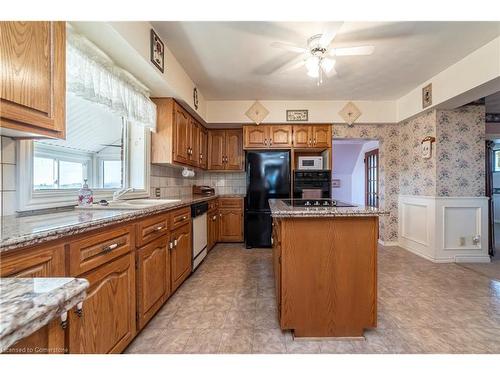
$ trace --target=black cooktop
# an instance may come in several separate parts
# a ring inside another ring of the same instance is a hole
[[[283,201],[289,206],[298,207],[309,207],[313,208],[326,207],[356,207],[354,205],[336,200],[330,199],[288,199]]]

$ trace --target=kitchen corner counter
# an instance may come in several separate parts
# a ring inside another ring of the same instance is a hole
[[[0,352],[4,352],[16,342],[38,330],[57,318],[63,316],[66,312],[80,303],[85,299],[89,283],[86,279],[64,278],[0,278]]]
[[[101,228],[105,226],[133,220],[174,209],[189,206],[193,204],[218,198],[231,197],[243,197],[243,195],[227,194],[223,195],[197,196],[191,195],[177,198],[179,201],[142,209],[119,210],[115,209],[98,209],[100,210],[70,208],[51,212],[24,216],[15,215],[2,217],[0,237],[0,254],[12,250],[35,245],[67,236],[74,235]]]
[[[270,199],[269,203],[272,217],[277,218],[302,217],[315,217],[319,218],[324,217],[340,217],[363,216],[378,216],[387,215],[388,212],[378,208],[365,206],[341,207],[301,207],[291,206],[285,203],[285,201],[281,199]]]

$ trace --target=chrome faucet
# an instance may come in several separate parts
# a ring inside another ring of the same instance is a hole
[[[124,188],[126,189],[121,189],[114,192],[113,193],[113,201],[120,200],[122,196],[129,192],[134,191],[134,188]]]

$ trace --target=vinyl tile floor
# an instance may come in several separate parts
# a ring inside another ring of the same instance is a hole
[[[435,264],[397,247],[379,247],[378,304],[378,328],[365,331],[365,341],[294,341],[291,332],[280,330],[277,319],[271,249],[246,249],[240,244],[218,244],[209,254],[197,271],[189,277],[127,348],[125,353],[352,353],[500,353],[500,282],[476,271],[454,264]]]

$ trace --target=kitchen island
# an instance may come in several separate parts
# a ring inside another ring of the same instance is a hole
[[[273,257],[278,315],[281,328],[293,330],[294,337],[328,337],[363,338],[364,329],[377,327],[377,261],[378,217],[386,213],[376,208],[354,206],[340,207],[329,205],[322,200],[318,206],[303,206],[292,200],[269,200],[273,221]]]

